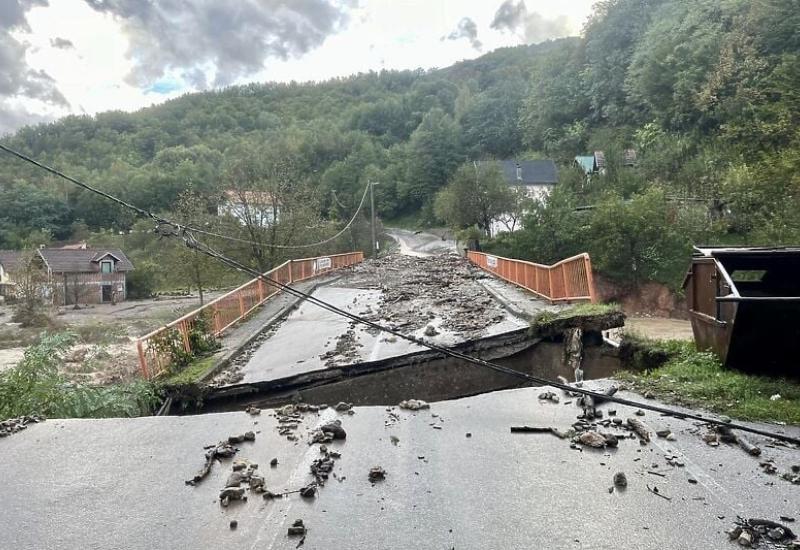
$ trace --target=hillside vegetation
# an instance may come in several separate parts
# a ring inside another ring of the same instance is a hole
[[[797,130],[800,104],[800,10],[781,0],[607,0],[599,2],[581,36],[530,46],[503,49],[443,69],[426,71],[385,71],[308,84],[255,84],[189,95],[134,113],[110,112],[91,117],[71,116],[51,124],[24,128],[5,143],[144,208],[169,213],[255,244],[208,239],[213,245],[255,266],[266,268],[290,256],[314,254],[275,248],[332,236],[354,212],[368,181],[376,181],[376,203],[383,219],[415,217],[421,223],[436,223],[433,198],[463,163],[486,158],[555,158],[562,178],[550,200],[531,209],[520,232],[502,236],[488,246],[505,254],[547,262],[581,251],[590,251],[598,271],[627,284],[654,279],[677,287],[693,241],[788,243],[800,233],[800,143]],[[157,279],[156,286],[170,286],[201,272],[212,283],[229,276],[209,265],[181,274],[182,266],[202,261],[144,232],[152,226],[89,194],[6,156],[0,158],[0,247],[24,247],[51,239],[81,238],[124,246],[141,268],[138,277]],[[279,197],[287,212],[280,223],[259,235],[211,215],[224,188],[265,189]],[[574,155],[603,150],[608,161],[607,174],[587,180],[571,165]],[[367,248],[369,230],[363,217],[333,245],[338,249]],[[639,160],[635,168],[622,167],[622,150],[636,148]]]

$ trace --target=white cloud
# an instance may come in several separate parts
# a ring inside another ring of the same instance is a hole
[[[0,132],[4,121],[50,119],[72,113],[95,113],[113,109],[134,110],[196,89],[189,82],[201,80],[191,77],[191,71],[200,71],[211,81],[220,73],[215,63],[219,56],[205,54],[188,63],[183,49],[180,57],[173,55],[160,69],[150,74],[135,65],[142,57],[130,48],[141,47],[141,27],[131,39],[130,22],[105,10],[92,9],[85,0],[52,0],[48,6],[35,6],[26,13],[30,32],[25,29],[15,31],[15,38],[27,44],[26,61],[31,69],[50,75],[69,106],[26,97],[16,97],[0,103]],[[474,22],[484,52],[500,47],[522,44],[527,40],[521,33],[503,32],[490,26],[502,1],[470,0],[361,0],[357,6],[343,0],[339,5],[348,10],[344,23],[306,48],[301,48],[285,59],[278,55],[264,57],[261,69],[255,61],[236,73],[235,83],[262,81],[315,81],[373,70],[441,67],[480,55],[469,40],[443,40],[467,17]],[[577,34],[590,11],[593,0],[564,0],[559,3],[527,0],[527,9],[548,21],[563,17],[570,34]],[[73,47],[57,47],[69,40]],[[185,1],[174,5],[188,6]]]

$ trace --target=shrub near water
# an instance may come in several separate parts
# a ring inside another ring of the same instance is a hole
[[[72,383],[59,373],[65,354],[75,342],[76,336],[69,333],[45,334],[39,342],[26,350],[23,360],[15,367],[0,374],[0,419],[9,418],[25,415],[38,414],[49,417],[72,418],[128,417],[149,414],[160,400],[156,387],[144,381],[110,386],[92,386]]]

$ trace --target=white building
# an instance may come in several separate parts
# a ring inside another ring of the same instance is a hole
[[[506,183],[524,194],[528,197],[538,201],[543,201],[552,191],[558,180],[558,172],[555,162],[549,159],[543,160],[519,161],[511,159],[510,160],[490,161],[498,163],[504,176]],[[500,216],[492,222],[491,231],[492,236],[505,232],[517,230],[522,228],[521,220],[517,219],[512,214],[505,214]]]
[[[281,203],[272,193],[260,191],[228,190],[224,194],[218,206],[218,216],[229,215],[234,217],[244,225],[266,227],[271,225],[280,219]]]

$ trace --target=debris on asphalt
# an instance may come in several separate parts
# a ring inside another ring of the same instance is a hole
[[[227,441],[223,441],[215,445],[210,446],[206,448],[205,459],[204,465],[201,469],[192,479],[185,482],[188,485],[195,485],[204,479],[210,472],[213,464],[216,460],[226,458],[231,458],[240,450]]]
[[[352,410],[353,405],[352,403],[344,402],[338,402],[334,407],[335,410],[339,412],[346,412]]]
[[[627,420],[627,424],[630,429],[639,437],[642,444],[650,443],[650,434],[649,430],[645,424],[639,420],[634,418],[629,417]]]
[[[317,485],[312,482],[299,490],[300,496],[304,498],[315,498],[317,491]]]
[[[357,264],[338,281],[337,286],[381,291],[380,304],[373,312],[362,315],[371,321],[381,322],[410,334],[428,330],[434,317],[430,304],[435,304],[436,331],[461,334],[466,340],[483,336],[489,327],[507,318],[506,311],[479,281],[491,277],[466,259],[456,255],[439,255],[428,257],[415,257],[393,254]]]
[[[613,485],[619,489],[626,488],[628,484],[627,478],[624,472],[616,472],[613,477]]]
[[[578,442],[586,446],[594,448],[604,448],[607,443],[606,438],[602,435],[596,432],[592,431],[588,431],[581,434],[578,438]]]
[[[390,438],[391,443],[396,446],[398,445],[399,441],[400,441],[398,437],[394,435],[391,435]]]
[[[399,408],[409,410],[416,411],[418,410],[429,409],[430,405],[426,401],[414,399],[410,399],[408,400],[404,400],[399,403]]]
[[[278,423],[277,428],[278,434],[291,441],[295,441],[297,438],[296,431],[303,420],[303,416],[302,412],[311,411],[311,406],[304,404],[291,405],[291,404],[275,410],[274,415]],[[316,406],[313,408],[319,410]]]
[[[368,475],[369,482],[375,483],[377,481],[384,480],[386,475],[386,471],[380,466],[376,466],[371,468]]]
[[[307,530],[302,519],[296,519],[293,523],[288,529],[288,536],[292,537],[293,536],[302,536],[306,534]]]
[[[765,538],[768,546],[772,547],[776,543],[790,547],[796,547],[797,541],[796,536],[792,530],[783,524],[770,520],[764,519],[752,518],[747,520],[739,518],[734,526],[726,532],[730,540],[738,542],[739,545],[746,547],[759,546],[761,541]]]
[[[550,401],[554,403],[559,403],[560,399],[556,392],[548,391],[543,393],[539,394],[538,399],[543,400]]]
[[[232,466],[232,471],[219,495],[220,503],[221,507],[227,507],[231,501],[238,500],[247,500],[246,492],[248,488],[253,493],[262,493],[266,491],[265,486],[265,478],[258,473],[258,464],[247,461],[237,461]]]
[[[759,465],[764,473],[772,475],[777,473],[777,467],[772,459],[768,459],[759,463]]]
[[[570,432],[563,432],[553,427],[524,426],[510,426],[510,433],[550,433],[562,439],[570,437]],[[466,437],[471,437],[471,433],[467,432]]]
[[[245,412],[253,416],[260,415],[261,413],[261,409],[253,405],[249,405],[245,408]]]
[[[29,415],[27,416],[22,416],[1,421],[0,422],[0,438],[9,436],[25,429],[31,424],[45,421],[45,417],[37,415]]]
[[[231,520],[229,524],[229,528],[232,530],[235,530],[238,526],[238,521],[236,520]]]
[[[276,467],[278,464],[278,458],[276,457],[271,459],[270,464],[271,467]]]
[[[653,494],[659,497],[668,501],[672,501],[671,497],[661,494],[657,486],[654,485],[652,488],[648,485],[646,485],[647,490]]]
[[[431,337],[435,336],[439,334],[439,332],[434,326],[429,324],[430,325],[427,325],[424,331],[424,335],[430,337]]]

